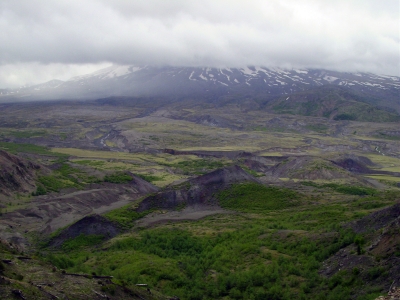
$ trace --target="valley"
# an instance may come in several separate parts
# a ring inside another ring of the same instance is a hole
[[[399,117],[397,111],[359,100],[352,91],[324,86],[316,89],[270,98],[251,95],[225,95],[212,99],[205,97],[116,96],[98,99],[0,103],[0,203],[1,273],[0,292],[11,300],[18,290],[29,299],[28,294],[44,300],[51,295],[57,299],[227,299],[373,299],[388,292],[389,288],[400,286],[398,263],[400,257],[398,204],[400,199],[400,144]],[[399,100],[386,98],[394,108]],[[190,78],[200,80],[195,71]],[[70,289],[77,284],[83,288]]]

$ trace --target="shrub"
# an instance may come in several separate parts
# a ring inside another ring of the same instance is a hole
[[[104,177],[104,181],[106,182],[115,183],[126,183],[132,181],[132,177],[129,175],[125,173],[113,173],[115,174],[107,175]]]

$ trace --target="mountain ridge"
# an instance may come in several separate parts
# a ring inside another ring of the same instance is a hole
[[[74,77],[66,81],[53,80],[37,85],[10,90],[4,89],[0,91],[0,102],[17,101],[72,99],[94,99],[117,96],[166,96],[170,97],[191,96],[211,97],[239,93],[243,93],[252,95],[261,94],[265,97],[291,94],[326,85],[344,87],[354,92],[365,94],[383,101],[383,106],[395,109],[399,112],[400,77],[370,74],[371,73],[352,73],[315,69],[284,69],[253,66],[240,68],[178,67],[131,66],[133,65],[119,66],[114,65],[89,74]]]

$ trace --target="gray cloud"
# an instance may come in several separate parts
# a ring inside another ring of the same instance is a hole
[[[0,86],[32,83],[25,78],[33,77],[32,82],[56,77],[63,78],[67,75],[76,75],[98,64],[112,63],[119,64],[147,64],[193,66],[233,66],[256,65],[305,68],[322,68],[346,71],[362,71],[400,76],[399,2],[395,0],[378,1],[372,0],[340,0],[332,1],[310,0],[287,0],[283,1],[206,0],[201,1],[179,0],[172,1],[158,0],[139,0],[135,1],[119,0],[75,0],[27,0],[23,1],[1,0],[0,6]],[[17,70],[11,80],[10,73],[13,65]]]

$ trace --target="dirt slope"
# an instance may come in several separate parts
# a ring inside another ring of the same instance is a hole
[[[132,181],[127,184],[113,184],[107,183],[91,185],[87,190],[81,191],[76,191],[65,195],[36,197],[26,208],[17,210],[3,215],[0,220],[0,237],[14,244],[22,250],[29,244],[25,237],[25,233],[32,232],[37,232],[41,234],[48,234],[58,229],[68,225],[78,220],[87,215],[96,213],[99,214],[115,209],[132,202],[147,194],[156,192],[158,188],[138,177],[132,175]]]
[[[286,160],[279,163],[273,167],[269,169],[266,173],[269,175],[280,178],[293,178],[305,180],[314,180],[319,179],[328,180],[344,178],[349,178],[353,177],[351,173],[344,169],[339,166],[337,166],[331,162],[320,158],[309,156],[301,156],[297,157],[290,157]]]
[[[400,287],[400,202],[394,205],[375,212],[357,221],[345,225],[345,227],[351,228],[362,237],[363,241],[359,255],[357,247],[354,243],[340,250],[324,262],[320,272],[321,275],[329,277],[333,276],[341,271],[347,270],[351,273],[358,272],[358,276],[367,286],[375,286],[387,291],[391,287]]]
[[[187,181],[176,186],[172,186],[161,192],[155,195],[150,196],[144,199],[140,204],[137,210],[139,213],[150,209],[175,209],[178,207],[183,206],[206,205],[215,204],[214,194],[219,191],[234,183],[249,181],[258,182],[255,178],[247,173],[237,165],[232,166],[220,169],[214,171]]]
[[[111,221],[106,218],[96,214],[87,216],[65,229],[58,235],[50,241],[49,246],[52,247],[58,247],[62,245],[66,240],[70,239],[75,238],[82,234],[87,235],[102,235],[104,239],[109,239],[119,234],[122,230],[119,225]]]
[[[36,189],[35,182],[36,176],[37,171],[45,169],[44,167],[18,157],[0,149],[0,200],[12,195],[16,193],[24,193],[31,192]]]

